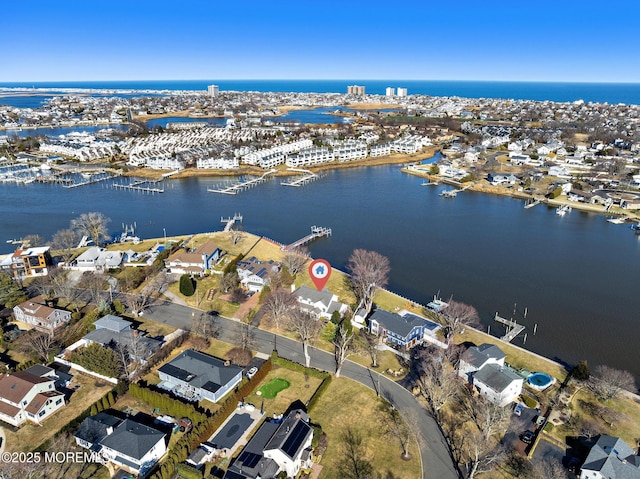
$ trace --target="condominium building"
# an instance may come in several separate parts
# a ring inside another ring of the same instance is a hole
[[[402,88],[398,87],[397,90],[397,96],[400,97],[406,97],[407,95],[407,88]]]
[[[213,98],[217,97],[219,94],[219,86],[217,85],[209,85],[207,89],[210,97]]]
[[[395,96],[395,89],[392,87],[388,87],[387,86],[386,91],[385,95],[388,97],[392,97]]]
[[[354,95],[365,95],[365,86],[355,85],[351,85],[347,87],[347,94]]]
[[[334,160],[334,154],[328,147],[315,147],[310,149],[301,150],[298,154],[290,155],[285,162],[288,167],[299,167],[329,162]]]

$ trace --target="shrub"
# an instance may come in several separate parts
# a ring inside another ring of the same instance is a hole
[[[523,394],[522,397],[522,399],[525,404],[528,408],[535,408],[537,405],[537,401],[533,398],[529,396]]]
[[[181,293],[185,296],[190,297],[195,293],[195,289],[193,280],[189,274],[185,274],[180,277],[179,289]]]
[[[85,368],[105,376],[112,377],[117,377],[120,375],[121,365],[116,354],[112,349],[106,348],[97,343],[92,343],[83,348],[79,348],[72,352],[70,358],[71,362],[75,363]]]
[[[574,379],[583,381],[588,380],[590,376],[590,372],[588,364],[586,360],[582,360],[573,368],[572,372],[572,376]]]
[[[119,299],[115,299],[112,304],[113,310],[114,310],[116,314],[120,315],[124,313],[125,311],[125,307]]]

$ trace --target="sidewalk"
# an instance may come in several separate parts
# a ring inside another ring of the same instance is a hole
[[[169,300],[174,303],[184,306],[188,306],[188,304],[181,299],[170,291],[165,291],[161,294],[164,296]]]

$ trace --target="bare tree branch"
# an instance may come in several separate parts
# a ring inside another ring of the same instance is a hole
[[[450,299],[446,308],[442,311],[442,315],[447,343],[450,343],[456,334],[460,333],[465,326],[477,326],[479,323],[479,315],[476,309],[470,305]]]
[[[600,399],[606,401],[617,397],[625,390],[630,391],[634,391],[636,387],[635,381],[631,373],[624,370],[620,370],[604,365],[599,365],[594,370],[591,376],[588,384],[591,391]]]
[[[107,232],[107,225],[111,220],[99,212],[89,212],[81,215],[71,221],[71,228],[84,234],[91,238],[96,246],[98,246],[104,241],[111,239]]]
[[[276,329],[280,329],[280,325],[286,318],[290,310],[297,306],[298,302],[296,296],[284,289],[277,289],[271,293],[265,304],[266,311],[268,311]]]
[[[358,301],[362,301],[363,306],[368,313],[371,309],[376,288],[384,288],[387,284],[390,267],[388,258],[374,251],[370,251],[362,249],[355,249],[347,262],[347,269],[351,275],[350,282],[354,292]]]
[[[294,307],[290,311],[287,317],[287,328],[292,332],[296,333],[303,346],[303,351],[305,358],[305,364],[308,368],[310,365],[310,356],[308,351],[308,347],[318,336],[322,327],[322,323],[311,313],[298,307]]]

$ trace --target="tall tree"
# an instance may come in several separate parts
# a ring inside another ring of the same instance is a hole
[[[89,294],[91,303],[98,305],[103,298],[104,300],[105,292],[109,289],[109,284],[106,278],[102,273],[87,271],[82,276],[78,287],[82,288]]]
[[[309,259],[310,255],[307,249],[303,247],[298,247],[286,253],[283,262],[284,267],[286,267],[290,274],[295,277],[299,272],[301,272],[304,266]]]
[[[336,368],[335,377],[340,377],[342,368],[344,363],[349,356],[356,352],[356,349],[354,345],[354,338],[355,334],[352,328],[345,325],[343,320],[340,324],[335,334],[333,342],[334,346],[334,357],[336,364]]]
[[[371,310],[373,303],[373,297],[377,287],[383,288],[387,285],[390,266],[388,258],[374,251],[370,251],[362,249],[355,249],[347,262],[347,269],[350,274],[350,283],[358,301],[361,302],[367,313]]]
[[[365,452],[363,444],[362,436],[360,432],[351,427],[347,427],[340,435],[343,455],[339,468],[341,477],[347,479],[373,479],[374,475],[373,466],[369,461],[365,459]]]
[[[459,385],[456,379],[454,369],[444,357],[432,357],[423,357],[416,368],[417,375],[416,384],[419,388],[421,393],[426,400],[432,414],[437,421],[440,421],[440,412],[445,405],[459,394]]]
[[[35,354],[42,363],[45,364],[49,362],[49,357],[52,352],[55,351],[58,346],[52,335],[43,333],[37,333],[30,336],[29,340],[21,343],[27,348],[28,352]]]
[[[89,237],[94,243],[97,246],[110,238],[107,231],[107,225],[111,220],[99,212],[89,212],[81,215],[71,221],[71,228],[82,233]]]
[[[290,310],[294,308],[298,303],[297,298],[290,292],[284,289],[277,289],[271,293],[266,302],[265,307],[269,314],[277,330],[280,329],[281,324],[286,318]]]
[[[28,247],[37,247],[44,246],[46,243],[46,239],[41,236],[37,234],[29,234],[31,235],[26,235],[23,239],[23,244],[28,245]]]
[[[450,299],[447,306],[442,312],[442,319],[443,317],[445,335],[447,343],[449,344],[456,334],[460,333],[465,326],[475,326],[479,324],[479,316],[477,311],[473,306]]]
[[[297,335],[303,346],[303,352],[305,359],[305,364],[308,368],[310,365],[310,356],[308,350],[309,345],[317,338],[322,328],[322,323],[313,314],[308,311],[297,307],[291,309],[287,319],[287,328]]]
[[[241,323],[238,329],[235,333],[233,343],[239,348],[244,351],[250,350],[254,348],[256,344],[256,340],[254,331],[249,324],[245,323]]]
[[[589,382],[589,386],[592,392],[601,400],[606,401],[617,397],[625,390],[630,391],[634,391],[636,387],[634,376],[629,372],[624,370],[620,370],[604,365],[600,365],[593,369]]]
[[[462,402],[464,414],[477,428],[483,439],[488,440],[494,436],[499,436],[506,431],[511,413],[509,409],[492,402],[481,396],[475,396],[468,392]]]
[[[60,230],[54,233],[52,240],[52,246],[54,249],[59,251],[62,258],[65,263],[68,263],[75,254],[75,250],[81,238],[78,232],[70,228]]]
[[[193,334],[206,338],[214,338],[218,336],[219,332],[219,327],[217,323],[217,316],[205,313],[201,313],[194,316],[192,324],[192,330]]]
[[[409,425],[395,407],[385,400],[380,405],[379,409],[380,413],[379,417],[384,433],[389,435],[398,440],[402,450],[402,457],[407,460],[410,456],[409,451],[409,447],[412,435],[412,431]]]

